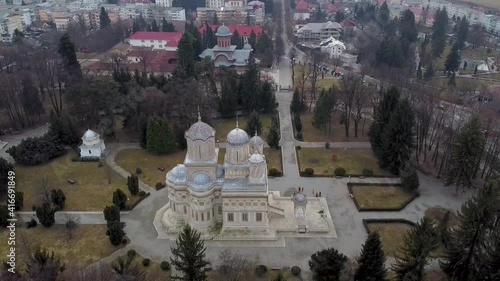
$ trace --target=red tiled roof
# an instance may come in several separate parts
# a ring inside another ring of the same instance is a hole
[[[148,60],[146,70],[146,72],[151,73],[172,73],[177,65],[177,55],[175,51],[148,51],[148,54],[144,53],[144,51],[136,50],[131,50],[127,55],[127,57],[138,57],[147,56]],[[83,66],[83,70],[97,74],[110,71],[110,65],[102,62],[97,62],[97,63],[84,67]],[[131,72],[135,71],[136,69],[139,71],[143,71],[143,63],[123,63],[120,68],[126,69]]]
[[[316,7],[316,5],[312,4],[302,0],[303,1],[298,1],[296,4],[295,10],[299,10],[302,11],[311,9],[315,9]]]
[[[238,30],[239,35],[242,36],[250,36],[252,29],[257,36],[259,36],[263,31],[262,27],[256,26],[227,26],[232,34],[236,30]],[[206,28],[206,24],[202,24],[199,29],[201,34],[205,33]],[[215,34],[219,26],[220,25],[211,25],[211,27]]]
[[[343,28],[352,27],[356,27],[356,23],[350,19],[346,19],[344,20],[340,23]]]
[[[142,32],[137,32],[130,36],[130,39],[143,40],[172,40],[179,41],[183,35],[182,32],[146,32],[140,31]]]

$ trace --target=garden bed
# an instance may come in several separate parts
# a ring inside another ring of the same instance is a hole
[[[379,233],[381,241],[383,245],[383,249],[386,255],[393,257],[398,253],[398,248],[402,246],[404,236],[415,224],[410,221],[402,219],[363,219],[363,223],[366,230],[369,233],[376,231]]]
[[[406,207],[417,196],[415,192],[412,192],[404,188],[399,184],[371,183],[348,183],[349,192],[353,195],[353,200],[359,212],[368,211],[399,211]]]

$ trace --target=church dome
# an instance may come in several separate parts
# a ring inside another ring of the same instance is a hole
[[[195,140],[200,140],[204,141],[211,137],[215,137],[215,132],[213,128],[209,125],[201,121],[201,118],[199,117],[197,122],[192,125],[188,130],[186,133],[186,138],[188,138],[194,141]]]
[[[209,183],[210,182],[210,178],[209,175],[203,172],[198,172],[200,173],[195,174],[193,178],[193,182],[198,185],[205,185]]]
[[[264,144],[264,141],[257,135],[256,135],[250,139],[250,144],[255,146],[259,146]]]
[[[257,153],[253,153],[249,159],[249,163],[250,162],[254,164],[258,164],[264,162],[264,157],[261,155]]]
[[[167,172],[167,179],[171,181],[172,182],[178,183],[180,182],[184,182],[186,178],[186,170],[185,165],[181,164],[178,164],[177,166],[172,169],[168,174]]]
[[[243,47],[243,50],[253,50],[251,45],[249,43],[245,43]]]
[[[294,195],[293,199],[295,203],[301,205],[305,205],[307,203],[307,199],[306,195],[300,192]]]
[[[99,139],[99,134],[89,129],[85,132],[85,133],[82,138],[83,141],[93,141]]]
[[[240,145],[248,143],[249,139],[249,137],[247,133],[243,130],[238,127],[229,132],[227,135],[226,139],[228,144],[233,145]]]
[[[223,25],[221,26],[217,29],[217,30],[215,35],[218,36],[231,36],[232,34],[227,26]]]

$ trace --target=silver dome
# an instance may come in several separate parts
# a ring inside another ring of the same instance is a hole
[[[257,146],[263,145],[264,143],[264,142],[261,137],[260,137],[256,135],[250,139],[250,144]]]
[[[247,133],[243,130],[237,127],[229,132],[227,135],[226,140],[228,144],[233,145],[240,145],[248,143],[249,139],[249,137]]]
[[[215,130],[209,125],[203,122],[199,119],[198,122],[194,123],[187,131],[185,136],[190,139],[194,141],[195,140],[200,140],[204,141],[211,137],[215,137]]]
[[[251,45],[249,43],[245,43],[247,44],[244,44],[243,49],[244,50],[253,50]]]
[[[217,30],[215,35],[218,36],[231,36],[232,34],[227,26],[223,25],[221,26],[217,29]]]
[[[82,138],[83,141],[91,141],[99,139],[99,134],[98,134],[92,130],[88,129],[85,133]]]
[[[298,194],[297,192],[293,198],[294,202],[297,204],[301,205],[305,205],[307,202],[307,200],[306,195],[300,192]]]
[[[178,183],[183,182],[186,180],[186,169],[184,165],[182,164],[178,164],[177,166],[173,168],[170,172],[167,173],[167,179],[172,182],[174,183]]]
[[[253,153],[249,159],[249,163],[250,162],[254,164],[258,164],[264,162],[264,157],[261,155],[257,153]]]
[[[212,182],[208,174],[204,172],[199,172],[194,175],[193,179],[189,184],[190,187],[194,190],[201,191],[206,190],[212,186]]]

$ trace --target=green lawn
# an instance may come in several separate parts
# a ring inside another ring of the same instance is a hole
[[[77,225],[73,232],[73,236],[70,237],[64,225],[55,225],[49,228],[38,225],[37,227],[28,229],[24,227],[16,227],[17,263],[18,272],[24,272],[26,268],[26,263],[32,250],[39,246],[55,253],[55,256],[60,258],[68,270],[78,270],[110,255],[121,247],[112,246],[106,234],[106,225]],[[8,248],[5,245],[0,248],[0,261],[5,260]],[[0,241],[6,241],[9,233],[6,229],[0,232]]]
[[[264,148],[264,154],[267,161],[268,169],[269,171],[271,168],[275,168],[282,172],[282,164],[281,149]],[[224,165],[225,148],[220,148],[219,151],[218,163],[222,165],[223,163]]]
[[[331,149],[319,148],[311,148],[303,147],[297,151],[300,171],[303,171],[307,168],[313,168],[315,174],[329,175],[333,175],[335,168],[340,167],[346,169],[347,174],[361,175],[363,168],[372,169],[375,175],[388,175],[390,174],[379,168],[377,161],[373,153],[370,149],[339,149],[335,148]],[[336,158],[335,162],[332,158]]]
[[[142,181],[152,187],[155,187],[156,183],[165,183],[167,172],[178,164],[184,163],[186,151],[180,151],[167,155],[153,155],[143,149],[138,148],[136,149],[126,149],[121,151],[117,154],[115,159],[116,163],[131,174],[135,174],[136,168],[140,166],[142,172],[139,177]],[[162,172],[159,167],[164,167]]]
[[[398,251],[398,247],[402,246],[404,234],[412,228],[412,226],[406,223],[392,222],[388,223],[384,222],[368,223],[367,225],[370,232],[375,231],[379,233],[385,254],[389,256],[394,257]]]
[[[213,121],[213,127],[216,131],[216,141],[225,142],[227,134],[236,127],[236,118],[230,118],[226,119],[217,119]],[[262,124],[262,130],[263,132],[261,138],[265,140],[271,125],[271,120],[272,114],[265,114],[260,116]],[[240,128],[246,129],[247,125],[248,116],[238,116],[238,120]],[[251,137],[255,134],[251,132],[250,137]]]
[[[354,125],[352,121],[349,132],[349,138],[345,137],[345,129],[343,125],[339,123],[341,113],[335,112],[332,116],[332,127],[331,132],[328,128],[326,134],[324,130],[319,130],[315,128],[312,124],[313,118],[313,112],[306,112],[301,115],[302,127],[303,141],[310,142],[348,142],[350,141],[355,142],[359,142],[368,141],[368,129],[372,121],[367,119],[360,121],[358,132],[358,137],[354,137],[355,135]],[[295,125],[294,130],[296,135]]]
[[[357,202],[359,207],[359,211],[363,211],[363,209],[393,209],[396,211],[400,210],[415,198],[415,194],[406,190],[400,186],[360,186],[356,185],[352,187],[352,191],[353,195]]]
[[[97,162],[72,162],[71,158],[77,155],[72,153],[68,153],[44,164],[35,166],[29,166],[15,165],[14,169],[16,173],[16,190],[24,192],[24,211],[31,211],[33,205],[40,205],[44,192],[44,188],[50,189],[61,189],[64,193],[67,199],[64,211],[102,211],[105,206],[112,203],[112,194],[118,188],[125,192],[131,199],[131,204],[139,198],[138,196],[131,196],[127,188],[126,179],[122,177],[107,166],[99,167]],[[68,183],[68,179],[73,179],[77,182],[73,185]]]

